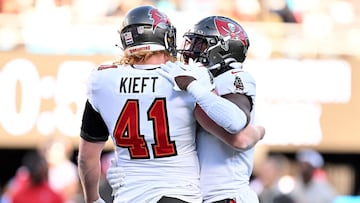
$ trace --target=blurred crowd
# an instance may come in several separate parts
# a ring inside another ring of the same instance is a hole
[[[311,20],[323,21],[328,23],[345,24],[359,24],[360,1],[356,0],[132,0],[130,1],[124,0],[30,0],[0,0],[0,13],[8,14],[57,15],[61,17],[64,21],[86,22],[96,20],[103,17],[114,16],[122,16],[131,8],[143,4],[149,4],[154,5],[168,13],[173,11],[180,12],[186,12],[193,11],[208,14],[215,14],[217,13],[231,17],[240,21],[261,22],[271,22],[302,23]]]
[[[24,154],[21,164],[15,172],[14,170],[14,175],[5,185],[3,189],[0,188],[0,203],[80,203],[84,202],[78,175],[76,162],[72,158],[74,155],[75,149],[70,140],[63,137],[51,137],[43,143],[40,143],[37,149],[30,150]],[[106,154],[105,152],[102,159],[102,179],[100,185],[100,191],[103,197],[107,202],[111,202],[112,198],[111,194],[112,191],[105,178],[106,171],[110,164],[110,160],[112,157],[112,153]]]
[[[79,181],[76,164],[71,159],[74,149],[71,142],[63,137],[52,138],[43,143],[41,143],[37,149],[31,150],[24,155],[22,164],[14,174],[14,176],[9,180],[4,189],[4,194],[1,203],[42,202],[41,201],[59,203],[75,203],[79,197]]]
[[[276,52],[289,56],[299,57],[303,55],[316,56],[321,52],[328,54],[346,55],[358,55],[360,40],[358,36],[360,32],[360,1],[356,0],[130,0],[0,0],[0,51],[8,51],[25,45],[26,50],[32,53],[79,54],[118,54],[118,49],[114,49],[114,43],[119,40],[116,30],[120,25],[121,19],[129,9],[142,4],[154,5],[167,14],[176,26],[180,37],[189,27],[190,23],[209,15],[225,15],[244,24],[249,23],[252,28],[247,30],[252,39],[250,54],[265,58]],[[337,43],[328,43],[328,41],[337,38]],[[298,39],[303,39],[304,43],[300,43]]]
[[[329,177],[326,168],[327,162],[318,151],[308,148],[298,149],[293,159],[280,153],[269,153],[261,160],[256,163],[254,172],[250,182],[250,186],[259,196],[260,203],[335,203],[340,194]],[[22,163],[7,184],[0,195],[0,203],[45,203],[49,202],[58,203],[80,203],[84,201],[83,199],[75,162],[70,159],[74,149],[66,139],[57,138],[52,139],[41,145],[38,149],[30,151],[24,155]],[[112,202],[112,190],[106,179],[106,171],[109,166],[113,153],[107,152],[103,154],[101,162],[102,166],[102,174],[100,184],[100,193],[102,197],[107,202]]]
[[[254,174],[255,178],[251,182],[251,186],[257,193],[261,203],[309,203],[313,202],[320,203],[334,203],[339,194],[334,185],[329,178],[324,166],[326,165],[323,157],[318,151],[311,149],[306,148],[296,151],[294,161],[281,154],[269,154],[257,167],[257,169]]]

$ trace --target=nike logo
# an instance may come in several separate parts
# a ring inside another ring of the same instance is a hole
[[[239,72],[242,72],[242,70],[238,70],[236,71],[231,71],[231,74],[235,74]]]

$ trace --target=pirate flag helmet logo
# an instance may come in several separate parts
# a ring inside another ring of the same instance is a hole
[[[247,40],[247,35],[240,25],[225,18],[216,18],[214,19],[215,25],[220,35],[224,37],[230,37],[230,39],[239,40],[243,43],[244,47],[248,47]]]
[[[152,27],[154,33],[158,26],[159,27],[164,29],[171,24],[169,18],[163,13],[161,13],[158,9],[154,8],[149,11],[149,16],[151,20],[152,18],[152,22],[153,20]]]

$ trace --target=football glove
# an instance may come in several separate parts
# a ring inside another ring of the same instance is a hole
[[[194,80],[196,80],[200,83],[210,91],[214,89],[213,77],[212,76],[208,69],[204,67],[199,63],[194,63],[187,65],[186,65],[178,61],[173,63],[171,62],[167,62],[166,64],[162,64],[161,69],[167,74],[162,74],[174,83],[174,87],[175,91],[186,90],[189,84]],[[181,76],[185,76],[186,77],[181,77]],[[193,80],[190,79],[192,78]]]
[[[112,195],[115,195],[116,191],[122,186],[125,184],[125,172],[123,168],[117,165],[117,161],[113,158],[112,160],[111,158],[110,166],[108,169],[106,173],[106,176],[107,180],[113,191],[112,190]]]

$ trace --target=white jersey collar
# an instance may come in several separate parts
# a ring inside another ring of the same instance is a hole
[[[155,63],[155,65],[153,64],[139,65],[134,65],[136,64],[132,65],[133,68],[138,69],[144,70],[155,69],[160,67],[160,64],[156,65]]]

